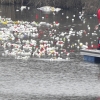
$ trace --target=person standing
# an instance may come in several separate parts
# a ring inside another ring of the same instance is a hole
[[[97,16],[99,24],[100,27],[100,7],[97,12]]]

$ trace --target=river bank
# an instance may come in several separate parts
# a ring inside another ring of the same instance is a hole
[[[12,6],[12,4],[16,5],[17,4],[31,6],[36,7],[34,8],[45,6],[50,6],[57,7],[65,9],[81,9],[79,10],[85,9],[85,13],[88,14],[93,14],[97,12],[97,10],[100,6],[100,2],[97,0],[44,0],[46,1],[42,0],[0,0],[0,3],[4,5],[7,4],[7,5],[11,4]]]

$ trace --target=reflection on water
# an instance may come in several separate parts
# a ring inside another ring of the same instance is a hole
[[[45,98],[46,100],[50,99],[50,100],[54,99],[59,100],[59,99],[64,100],[96,100],[96,97],[98,97],[100,93],[100,88],[99,90],[100,84],[99,85],[100,79],[98,81],[98,76],[100,69],[97,64],[93,64],[81,62],[55,62],[37,61],[29,61],[27,62],[15,60],[2,60],[4,61],[0,61],[1,65],[0,66],[1,75],[0,73],[0,92],[2,95],[1,97],[7,98],[3,95],[6,94],[7,97],[15,98],[19,98],[19,99],[23,97],[26,98],[31,98],[29,97],[35,98],[33,99],[29,99],[32,100],[39,98],[37,99],[42,100],[42,98]],[[12,95],[12,96],[9,95],[13,94]]]

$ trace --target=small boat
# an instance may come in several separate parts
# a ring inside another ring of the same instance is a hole
[[[61,8],[57,8],[49,6],[44,6],[42,7],[36,9],[38,9],[45,12],[57,12],[61,10]]]
[[[80,51],[80,55],[84,56],[83,57],[83,60],[88,62],[95,63],[100,63],[100,50],[94,49],[81,49]]]

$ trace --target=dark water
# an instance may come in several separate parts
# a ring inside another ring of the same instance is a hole
[[[81,56],[77,55],[74,54],[74,58],[70,61],[64,62],[43,61],[39,60],[31,60],[31,59],[27,61],[11,59],[1,57],[0,60],[0,99],[3,100],[99,100],[100,92],[100,68],[99,64],[95,64],[89,63],[83,61]],[[70,39],[70,43],[71,45],[76,42],[76,44],[78,39],[79,39],[81,43],[86,44],[84,43],[88,42],[90,46],[92,40],[93,44],[97,45],[97,36],[98,38],[100,33],[98,28],[98,30],[93,29],[95,28],[95,27],[98,23],[97,18],[89,15],[84,17],[86,21],[85,25],[79,18],[79,11],[77,10],[72,10],[68,11],[66,10],[62,10],[54,15],[53,13],[47,14],[44,13],[36,9],[30,7],[29,11],[28,8],[21,11],[19,6],[13,7],[15,6],[0,6],[1,10],[0,14],[1,16],[6,18],[10,18],[13,20],[34,21],[40,22],[43,21],[50,23],[53,23],[53,21],[56,21],[60,23],[60,27],[58,30],[62,32],[63,31],[64,32],[69,31],[70,28],[72,28],[76,31],[82,30],[86,30],[87,34],[84,34],[80,36],[72,36]],[[79,49],[76,47],[73,48],[68,48],[68,51],[73,50],[78,53],[79,53]],[[74,14],[76,15],[75,20],[73,23],[72,20]],[[87,28],[87,25],[90,25],[91,29],[90,32]],[[97,34],[96,36],[92,35],[92,34],[95,30]],[[36,17],[36,13],[39,17],[37,20]],[[69,19],[66,19],[66,16],[69,16]],[[16,9],[20,9],[17,12]],[[44,17],[44,19],[41,18]]]

